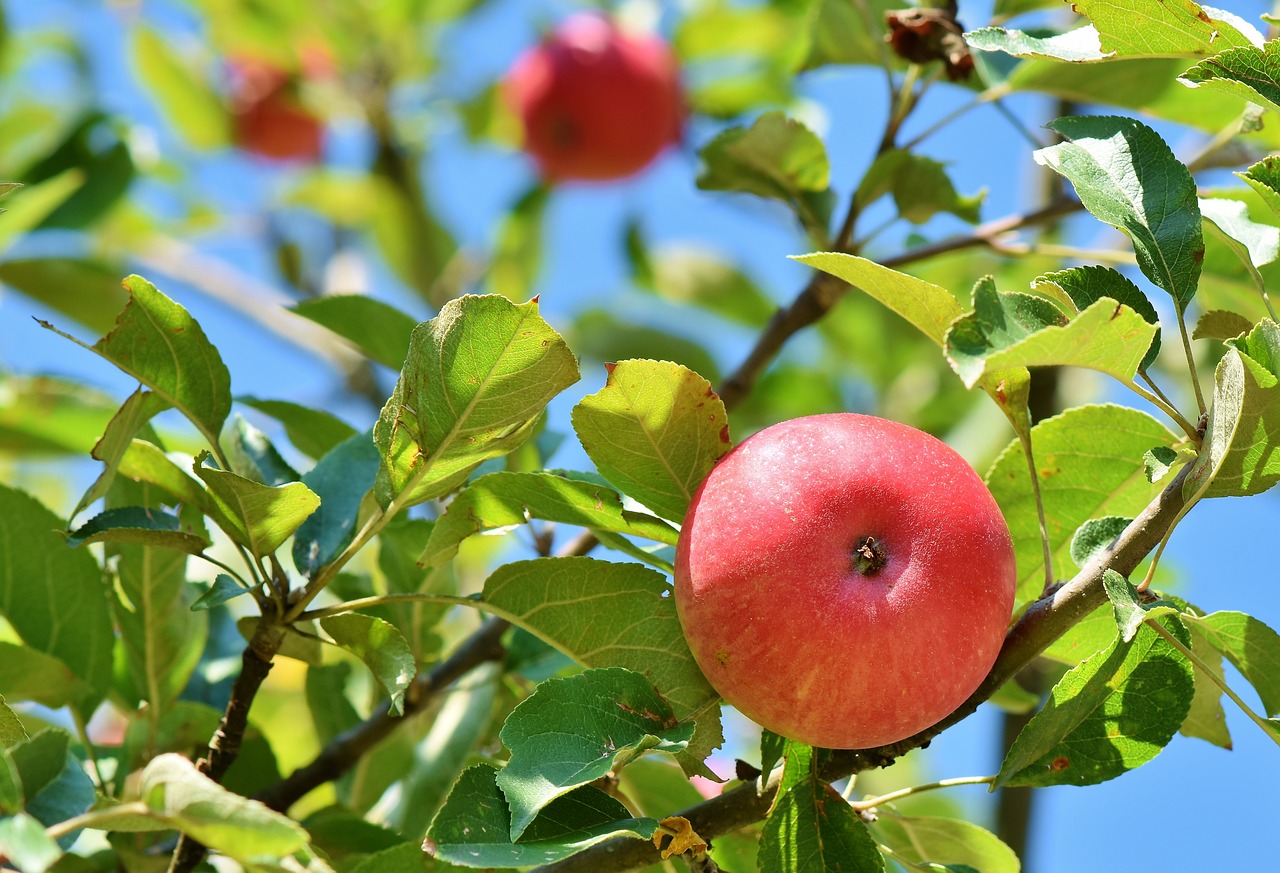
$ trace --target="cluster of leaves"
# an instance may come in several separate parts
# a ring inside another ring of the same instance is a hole
[[[88,348],[141,384],[121,405],[86,396],[81,388],[11,380],[0,436],[16,445],[90,454],[103,466],[66,521],[23,490],[0,484],[0,687],[8,700],[65,709],[77,733],[0,701],[0,853],[21,870],[150,869],[198,843],[252,870],[356,871],[594,864],[591,848],[617,839],[706,862],[707,839],[722,836],[686,777],[711,775],[703,761],[722,741],[718,699],[688,654],[669,594],[676,529],[699,482],[731,445],[728,409],[697,368],[639,357],[611,363],[604,388],[577,401],[570,422],[595,471],[545,469],[559,436],[547,428],[547,404],[579,381],[578,358],[526,297],[547,191],[535,190],[514,209],[489,277],[499,294],[454,297],[441,279],[451,245],[418,198],[406,197],[403,158],[357,180],[312,174],[296,201],[370,227],[389,263],[440,312],[425,322],[366,297],[320,296],[295,310],[400,374],[373,427],[360,433],[332,415],[283,400],[235,396],[220,352],[185,309],[136,275],[85,311],[42,264],[25,285],[17,261],[0,264],[0,278],[107,332]],[[799,121],[772,111],[714,137],[703,150],[702,189],[753,195],[785,204],[819,253],[798,260],[862,292],[822,310],[829,347],[886,391],[904,366],[892,338],[919,331],[935,367],[958,376],[934,409],[939,422],[958,416],[976,386],[994,399],[1018,437],[986,474],[1016,542],[1020,614],[1052,602],[1052,587],[1107,559],[1110,546],[1167,486],[1189,508],[1202,497],[1255,495],[1275,485],[1280,333],[1265,288],[1280,247],[1280,177],[1267,157],[1239,175],[1248,187],[1204,193],[1153,128],[1122,116],[1064,117],[1052,125],[1064,142],[1036,151],[1035,160],[1068,179],[1084,209],[1130,237],[1141,277],[1168,294],[1198,409],[1185,416],[1155,383],[1169,350],[1157,308],[1129,275],[1103,265],[1053,269],[1010,284],[1017,270],[978,280],[969,297],[859,255],[867,240],[830,232],[835,203],[823,141]],[[1208,613],[1109,570],[1101,577],[1109,603],[1044,641],[1061,676],[989,782],[998,785],[1096,784],[1149,761],[1179,732],[1226,747],[1224,693],[1280,744],[1280,638],[1244,612]],[[1280,108],[1280,64],[1249,24],[1189,4],[1152,3],[1141,31],[1119,3],[1077,3],[1092,24],[1052,37],[995,28],[969,34],[971,46],[1026,59],[1012,66],[977,54],[986,95],[1032,90],[1125,105],[1168,119],[1243,130],[1268,146],[1265,108]],[[743,839],[714,839],[717,864],[782,872],[838,867],[1016,871],[1019,861],[994,835],[961,819],[900,815],[879,797],[850,804],[829,783],[869,765],[765,735],[758,769],[733,796],[755,798],[765,821]],[[882,62],[897,72],[851,4],[826,1],[703,10],[682,23],[676,42],[690,63],[746,54],[746,71],[693,89],[697,110],[727,117],[786,94],[796,72],[825,64]],[[632,262],[641,287],[770,333],[771,303],[747,278],[713,259],[653,253],[632,227]],[[919,225],[942,213],[976,224],[982,198],[958,194],[942,166],[889,138],[852,195],[851,217],[890,196],[897,217]],[[312,731],[324,749],[285,780],[280,746],[245,721],[273,659],[302,664]],[[1167,413],[1179,434],[1147,413],[1114,405],[1083,405],[1032,426],[1029,369],[1064,365],[1107,373]],[[84,193],[104,175],[67,156],[52,164],[0,223],[0,240],[116,195]],[[184,130],[211,129],[181,118],[210,104],[204,83],[161,38],[139,32],[141,67]],[[785,365],[767,376],[734,426],[779,413],[792,384]],[[477,571],[494,554],[478,534],[529,531],[538,556]],[[300,473],[264,433],[233,413],[237,405],[274,419],[311,467]],[[120,743],[91,742],[86,725],[105,701],[128,717]],[[458,613],[490,616],[468,640],[499,632],[506,643],[449,671],[476,622]],[[335,803],[296,821],[281,811],[327,780]],[[1200,401],[1193,339],[1219,355],[1209,402]],[[1224,659],[1256,690],[1265,712],[1255,714],[1224,681]],[[1120,76],[1137,83],[1185,81],[1176,99],[1114,86]],[[65,855],[86,828],[109,835],[93,858]],[[600,318],[573,331],[622,357]],[[174,409],[198,438],[166,433],[154,419]],[[188,582],[190,558],[221,570],[207,587]],[[583,529],[585,535],[554,553],[550,524]],[[397,35],[416,3],[368,24]],[[408,214],[412,240],[386,231],[379,216]],[[919,95],[906,87],[893,111],[898,124]],[[1006,688],[1006,706],[1039,705]],[[584,555],[597,542],[613,551],[609,560]],[[1039,4],[999,3],[998,15]],[[399,211],[368,193],[388,190]]]

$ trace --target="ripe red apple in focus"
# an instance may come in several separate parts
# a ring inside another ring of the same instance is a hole
[[[267,61],[250,57],[238,57],[229,62],[232,85],[232,108],[234,140],[237,146],[253,154],[273,160],[315,162],[322,154],[324,124],[299,100],[297,76]]]
[[[968,463],[942,441],[909,426],[871,416],[844,413],[809,416],[777,424],[750,437],[718,462],[694,496],[681,531],[676,552],[674,597],[685,636],[701,669],[723,698],[757,723],[784,736],[819,747],[857,749],[897,742],[935,724],[967,699],[989,671],[1002,645],[1014,601],[1016,571],[1012,540],[996,502]]]
[[[553,181],[577,180],[598,181],[618,179],[634,174],[649,164],[665,147],[679,140],[685,112],[676,60],[666,44],[654,36],[626,32],[599,14],[585,13],[569,16],[547,39],[518,58],[507,75],[503,85],[506,98],[523,124],[525,150],[536,160],[543,177]]]

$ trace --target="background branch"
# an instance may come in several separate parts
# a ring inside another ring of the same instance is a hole
[[[415,679],[405,696],[403,716],[392,716],[385,707],[369,718],[333,739],[313,761],[259,794],[256,799],[279,811],[285,811],[295,802],[315,788],[341,776],[375,746],[413,715],[427,709],[441,691],[476,667],[488,661],[499,661],[506,655],[500,639],[509,626],[505,620],[488,618],[480,628],[460,645],[449,658]]]

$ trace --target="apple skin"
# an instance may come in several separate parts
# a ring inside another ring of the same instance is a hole
[[[239,57],[229,62],[232,84],[232,112],[234,141],[238,147],[254,155],[276,161],[317,162],[323,150],[324,124],[299,101],[297,77],[267,61],[249,57]]]
[[[607,181],[631,176],[646,167],[669,145],[680,139],[685,113],[677,63],[667,44],[654,36],[625,32],[600,14],[580,13],[567,18],[547,39],[518,57],[503,82],[504,96],[523,124],[524,148],[537,162],[541,175],[549,181]]]
[[[719,461],[695,494],[677,540],[674,599],[686,638],[698,664],[725,701],[762,726],[791,739],[825,748],[860,749],[895,743],[935,724],[965,701],[989,671],[1003,643],[1015,596],[1016,571],[1012,539],[996,502],[968,463],[939,439],[900,423],[850,412],[809,416],[777,424],[750,437]],[[866,576],[855,568],[856,552],[865,537],[873,537],[885,562]]]

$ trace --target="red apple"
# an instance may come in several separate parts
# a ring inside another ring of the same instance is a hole
[[[524,149],[535,158],[544,177],[551,180],[612,180],[632,175],[647,166],[665,147],[679,140],[684,116],[678,65],[668,46],[656,37],[625,32],[598,14],[584,13],[568,17],[546,40],[517,59],[504,81],[505,97],[523,122]]]
[[[955,451],[928,434],[893,421],[849,413],[810,416],[777,424],[752,436],[719,461],[695,494],[678,539],[675,570],[675,602],[686,637],[700,667],[723,698],[757,723],[784,736],[816,746],[853,749],[881,746],[913,735],[947,716],[976,689],[996,659],[1012,614],[1016,577],[1012,540],[999,508],[979,477]]]
[[[239,57],[229,62],[232,84],[232,110],[235,145],[253,154],[273,160],[315,162],[322,154],[324,124],[300,102],[298,92],[299,78],[268,61],[250,57]]]

